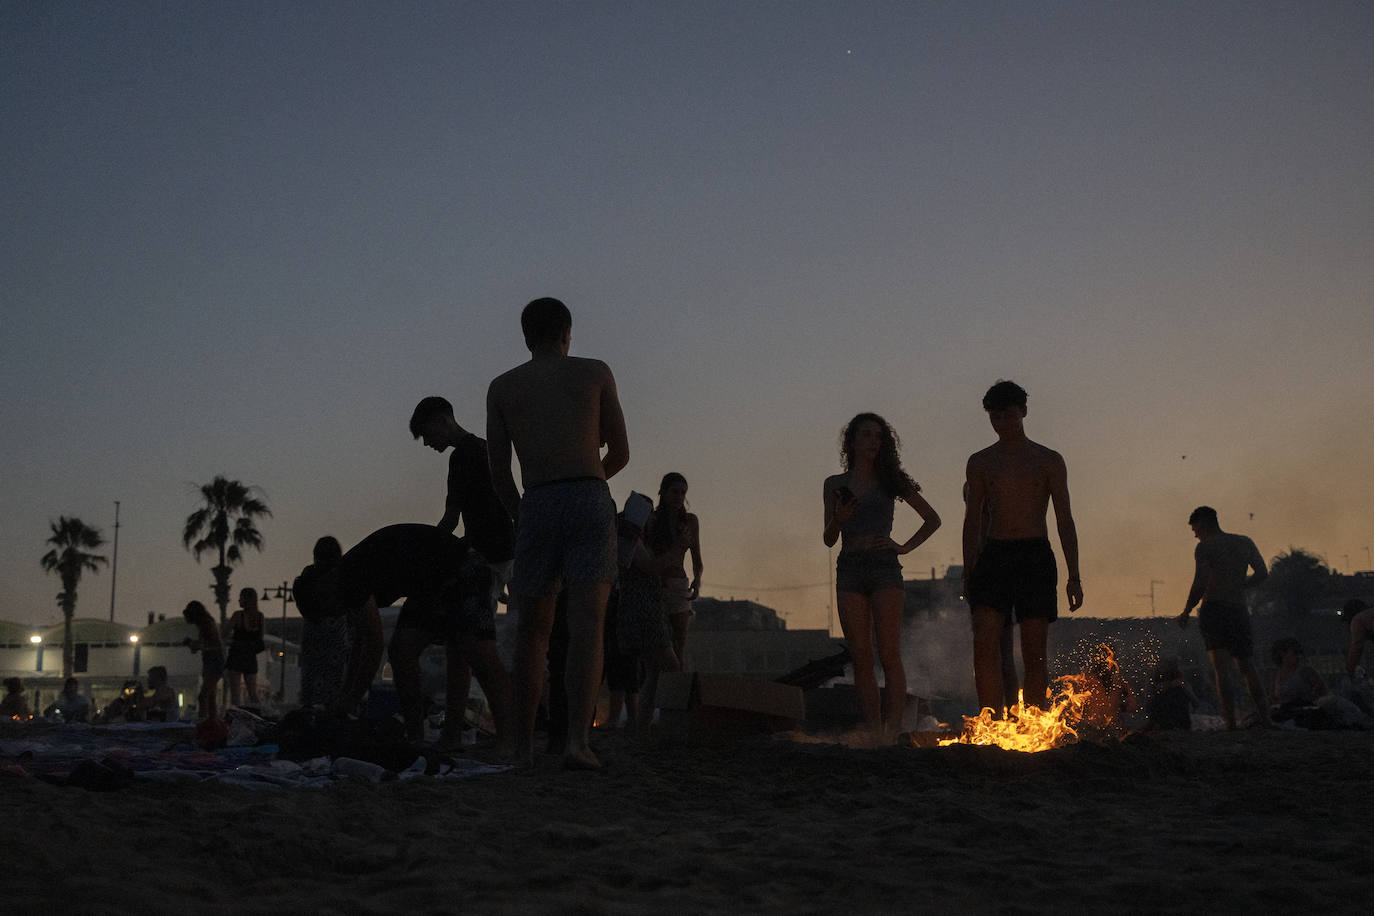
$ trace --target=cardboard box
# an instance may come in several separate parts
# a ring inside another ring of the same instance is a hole
[[[730,740],[747,735],[761,734],[798,728],[806,716],[803,692],[799,688],[760,680],[686,672],[666,672],[660,676],[656,704],[659,708],[660,734],[697,743],[710,743]]]

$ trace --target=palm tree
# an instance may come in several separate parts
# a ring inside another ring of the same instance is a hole
[[[78,518],[59,516],[59,521],[50,524],[52,535],[44,542],[54,546],[41,559],[41,565],[48,572],[56,572],[62,584],[62,591],[55,597],[64,614],[64,631],[62,661],[64,678],[71,677],[73,672],[73,644],[72,625],[77,599],[77,587],[84,571],[97,571],[100,565],[107,562],[106,557],[87,552],[101,546],[105,542],[99,529],[88,526]]]
[[[1268,579],[1260,586],[1264,592],[1278,603],[1289,615],[1300,617],[1308,614],[1321,598],[1323,592],[1330,580],[1331,573],[1319,557],[1302,549],[1290,547],[1288,551],[1280,553],[1271,561]]]
[[[229,577],[232,565],[242,561],[241,548],[262,549],[263,537],[254,524],[254,519],[273,515],[265,503],[252,494],[256,489],[220,475],[198,489],[204,503],[187,518],[183,534],[184,545],[191,551],[198,562],[202,553],[208,551],[217,552],[219,563],[211,570],[215,577],[214,592],[220,611],[221,626],[225,622],[230,595]]]

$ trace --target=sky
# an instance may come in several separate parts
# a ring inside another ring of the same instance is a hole
[[[701,524],[707,596],[759,599],[799,628],[831,626],[831,556],[822,542],[821,481],[839,469],[838,431],[858,411],[882,413],[901,435],[903,461],[945,523],[903,566],[911,579],[959,564],[965,459],[994,440],[979,401],[989,384],[1010,377],[1030,391],[1027,434],[1064,455],[1081,546],[1086,615],[1141,616],[1179,612],[1192,574],[1191,508],[1210,503],[1226,528],[1251,535],[1266,557],[1300,546],[1343,571],[1374,568],[1374,6],[1367,3],[729,2],[686,3],[0,3],[0,603],[0,620],[56,622],[58,581],[39,567],[51,521],[74,515],[112,536],[119,501],[118,564],[81,580],[77,616],[109,617],[132,625],[210,597],[212,559],[198,564],[180,541],[200,485],[221,474],[254,486],[273,511],[231,582],[263,588],[292,580],[323,533],[349,546],[383,524],[440,519],[447,462],[409,437],[408,415],[423,395],[449,397],[462,426],[481,433],[489,379],[527,358],[517,316],[531,298],[557,295],[574,313],[572,351],[612,366],[628,423],[632,461],[611,483],[618,502],[679,470]],[[917,516],[899,504],[895,536],[915,531]]]

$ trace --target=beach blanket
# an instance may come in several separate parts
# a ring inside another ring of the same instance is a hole
[[[35,778],[56,784],[106,792],[142,782],[219,783],[266,789],[320,788],[345,779],[364,779],[372,782],[423,777],[441,780],[455,780],[501,772],[510,769],[473,760],[412,752],[406,762],[388,767],[358,757],[323,755],[297,760],[280,759],[277,745],[230,746],[208,751],[198,745],[193,724],[133,723],[114,726],[72,724],[7,727],[0,739],[0,775],[16,778]]]

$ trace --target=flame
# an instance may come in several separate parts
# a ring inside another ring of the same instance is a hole
[[[1018,701],[1003,718],[996,718],[992,709],[984,707],[977,717],[965,717],[963,729],[959,737],[939,740],[939,745],[964,744],[1001,747],[1010,750],[1033,753],[1076,742],[1079,728],[1084,725],[1105,729],[1115,724],[1117,713],[1107,702],[1111,694],[1109,685],[1120,681],[1120,671],[1111,648],[1103,644],[1093,652],[1087,670],[1080,674],[1062,676],[1056,679],[1052,701],[1048,709],[1025,705],[1023,690],[1018,692]]]

